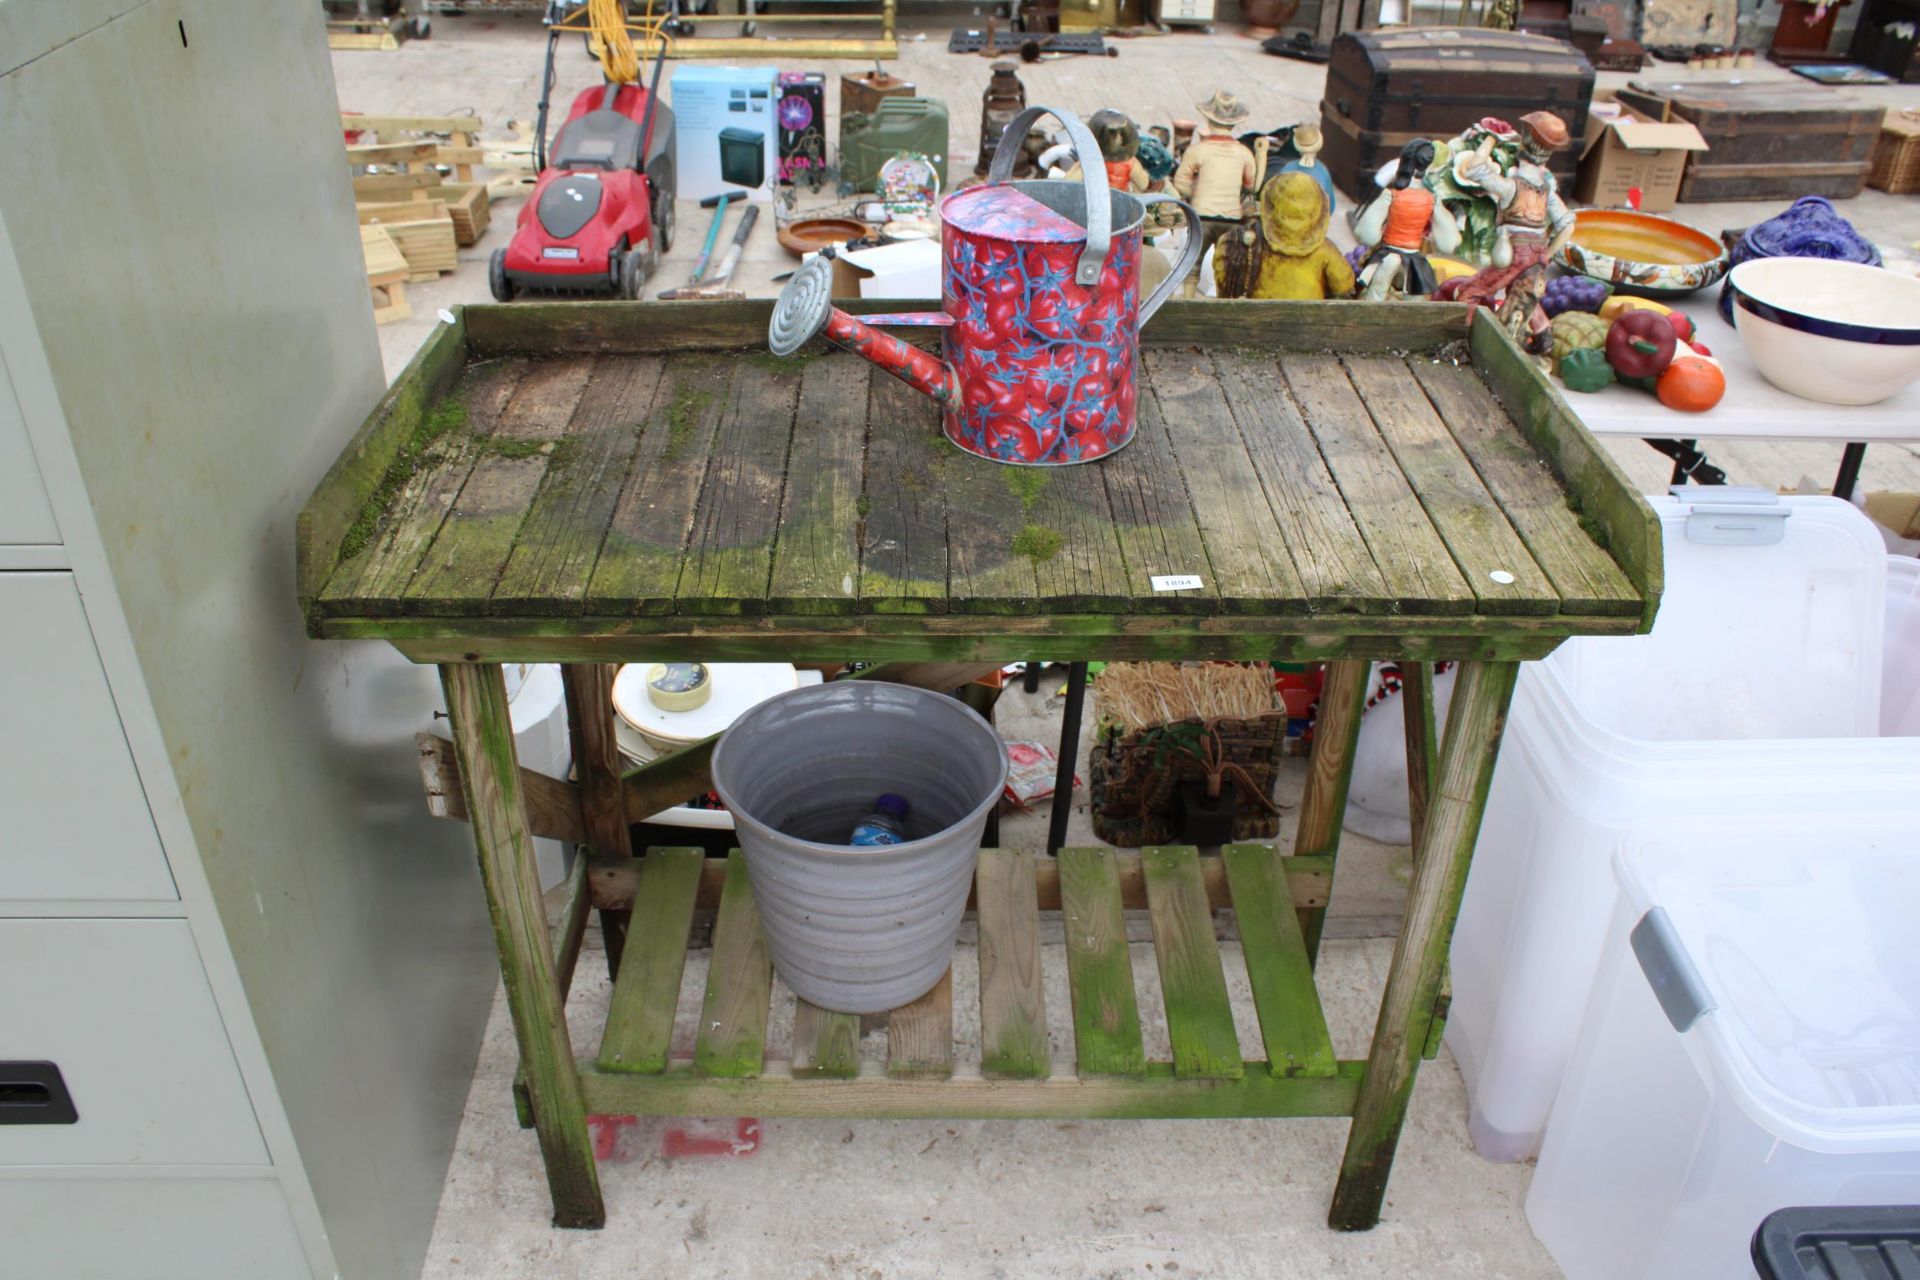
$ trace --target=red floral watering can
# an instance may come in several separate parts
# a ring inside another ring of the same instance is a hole
[[[773,309],[768,341],[775,354],[791,354],[820,332],[941,403],[945,435],[957,447],[986,459],[1017,465],[1067,465],[1106,456],[1128,443],[1135,430],[1136,363],[1139,329],[1193,268],[1201,252],[1201,226],[1193,208],[1166,194],[1140,195],[1109,189],[1095,140],[1078,118],[1062,110],[1031,106],[1007,125],[994,154],[987,184],[955,192],[943,200],[943,310],[854,318],[830,305],[830,250],[797,270]],[[1036,120],[1050,113],[1062,120],[1081,165],[1081,181],[1008,181],[1019,146]],[[1143,225],[1148,204],[1174,203],[1188,219],[1188,243],[1170,274],[1143,302],[1140,296]],[[882,325],[942,326],[942,360],[878,330]]]

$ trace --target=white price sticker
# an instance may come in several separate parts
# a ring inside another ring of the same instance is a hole
[[[1197,589],[1203,585],[1200,575],[1161,575],[1150,578],[1153,590],[1157,592]]]

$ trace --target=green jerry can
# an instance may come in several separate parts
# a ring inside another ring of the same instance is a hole
[[[949,129],[946,103],[936,99],[915,97],[889,97],[880,100],[872,114],[854,113],[842,116],[839,147],[842,182],[860,191],[874,191],[881,166],[898,154],[913,153],[929,158],[939,177],[943,192],[946,188]]]

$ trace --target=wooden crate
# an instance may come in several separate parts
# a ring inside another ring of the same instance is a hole
[[[429,197],[441,203],[453,221],[457,243],[463,247],[474,245],[484,234],[490,222],[490,200],[488,186],[484,183],[456,183],[426,189]]]
[[[457,268],[457,242],[451,217],[443,216],[437,219],[385,224],[408,261],[414,281],[430,280]]]
[[[1871,158],[1866,185],[1894,194],[1907,194],[1920,191],[1920,109],[1910,108],[1899,112],[1889,111],[1884,121]]]
[[[476,141],[483,122],[476,116],[423,117],[366,115],[342,112],[340,116],[342,129],[361,132],[363,140],[347,147],[352,164],[393,164],[406,171],[416,167],[450,166],[454,177],[461,183],[473,181],[473,166],[485,163],[483,150]]]
[[[412,313],[405,294],[405,286],[411,274],[408,263],[386,228],[376,224],[361,226],[363,254],[376,324],[385,324],[410,317]]]
[[[1635,82],[1617,93],[1618,100],[1656,120],[1681,119],[1693,123],[1709,144],[1709,151],[1690,155],[1677,198],[1682,202],[1738,200],[1792,200],[1812,194],[1841,200],[1858,195],[1866,183],[1873,148],[1879,137],[1884,108],[1837,102],[1831,89],[1817,85]]]

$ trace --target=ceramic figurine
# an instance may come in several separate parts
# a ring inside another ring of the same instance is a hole
[[[1142,192],[1147,190],[1151,182],[1150,175],[1137,158],[1141,145],[1138,129],[1130,118],[1118,110],[1106,109],[1094,114],[1088,121],[1088,126],[1100,147],[1109,186],[1123,191]]]
[[[1521,149],[1510,173],[1504,173],[1488,158],[1473,152],[1458,158],[1453,167],[1456,181],[1476,185],[1488,192],[1499,206],[1499,237],[1493,249],[1493,262],[1461,286],[1457,300],[1487,303],[1504,291],[1498,316],[1516,338],[1535,348],[1548,339],[1549,321],[1539,306],[1550,258],[1572,234],[1575,219],[1558,192],[1556,179],[1546,167],[1553,153],[1569,145],[1566,123],[1550,112],[1535,112],[1521,118]]]
[[[1150,126],[1141,136],[1138,157],[1149,178],[1149,191],[1162,191],[1178,164],[1172,148],[1170,131],[1165,125]]]
[[[1336,200],[1334,183],[1329,168],[1317,159],[1323,147],[1323,137],[1318,124],[1306,122],[1295,127],[1292,132],[1292,145],[1299,154],[1297,159],[1287,162],[1281,172],[1300,172],[1312,177],[1321,186],[1330,211],[1335,207]]]
[[[1359,214],[1353,228],[1357,239],[1370,250],[1360,266],[1367,299],[1385,300],[1397,289],[1410,297],[1431,294],[1435,287],[1434,271],[1423,250],[1429,237],[1440,254],[1451,254],[1460,242],[1459,229],[1451,213],[1423,181],[1435,155],[1435,147],[1428,139],[1412,140],[1403,148],[1393,180]]]
[[[1183,154],[1172,180],[1175,191],[1193,207],[1202,218],[1203,250],[1241,223],[1245,193],[1256,187],[1257,173],[1254,153],[1233,136],[1232,129],[1246,120],[1251,111],[1232,94],[1218,91],[1198,107],[1207,127],[1196,134]]]
[[[1499,237],[1500,206],[1491,193],[1471,181],[1456,179],[1455,172],[1481,157],[1490,160],[1502,174],[1509,173],[1521,154],[1521,133],[1506,121],[1487,116],[1451,139],[1435,142],[1435,157],[1424,181],[1453,216],[1461,234],[1461,245],[1454,256],[1476,267],[1490,266]],[[1374,178],[1378,186],[1389,186],[1398,160],[1388,162]]]
[[[1318,184],[1309,175],[1299,172],[1278,174],[1261,189],[1259,216],[1238,233],[1222,239],[1215,253],[1214,274],[1220,298],[1317,300],[1350,296],[1356,279],[1344,255],[1325,238],[1330,213]]]

